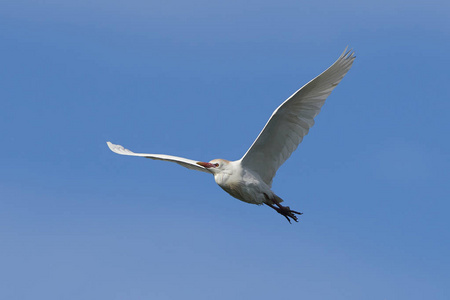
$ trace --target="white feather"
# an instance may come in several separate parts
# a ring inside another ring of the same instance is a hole
[[[148,158],[155,160],[160,160],[174,162],[180,165],[189,169],[201,171],[208,173],[212,173],[208,169],[202,166],[197,164],[199,162],[196,161],[180,157],[168,155],[160,154],[153,154],[135,153],[127,149],[120,145],[113,144],[110,142],[106,142],[111,151],[115,152],[115,153],[123,155],[136,156]]]
[[[346,49],[336,62],[325,71],[298,90],[278,107],[274,112],[269,120],[252,145],[241,159],[242,167],[250,169],[257,173],[267,185],[271,186],[273,178],[279,168],[290,156],[300,143],[309,130],[314,124],[314,119],[319,113],[326,99],[352,66],[353,61],[355,57],[353,52]]]

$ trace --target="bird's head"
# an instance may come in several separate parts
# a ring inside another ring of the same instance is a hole
[[[208,162],[197,162],[197,164],[204,167],[214,174],[219,173],[227,168],[230,162],[230,161],[223,159],[215,159]]]

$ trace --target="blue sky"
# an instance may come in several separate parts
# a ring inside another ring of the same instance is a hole
[[[295,1],[39,1],[19,0],[0,3],[0,134],[0,299],[282,299],[450,299],[450,267],[449,138],[449,100],[450,4],[446,1],[314,1],[308,4]],[[293,155],[279,170],[272,188],[294,209],[304,212],[299,223],[291,225],[269,208],[246,204],[230,197],[217,186],[211,176],[167,163],[117,155],[109,151],[105,142],[109,140],[139,152],[172,154],[205,161],[215,158],[239,159],[256,137],[275,108],[293,92],[329,66],[348,44],[356,50],[357,58],[349,73],[328,99],[313,128]]]

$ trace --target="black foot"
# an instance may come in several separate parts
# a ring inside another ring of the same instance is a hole
[[[282,215],[287,219],[290,224],[291,222],[290,218],[296,222],[298,222],[298,219],[296,215],[294,214],[302,215],[303,213],[291,210],[288,206],[282,206],[280,205],[279,207],[275,207],[275,209],[278,213]]]
[[[303,213],[291,210],[288,206],[283,206],[278,203],[277,202],[277,206],[271,205],[273,204],[267,204],[266,202],[266,206],[267,205],[275,210],[280,214],[284,216],[288,221],[290,224],[291,222],[290,218],[296,222],[298,222],[298,219],[296,215],[294,214],[302,215]]]

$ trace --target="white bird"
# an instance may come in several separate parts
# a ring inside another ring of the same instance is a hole
[[[271,190],[272,181],[278,169],[290,156],[300,143],[314,123],[314,119],[318,114],[326,99],[350,69],[355,58],[354,52],[345,50],[341,56],[325,71],[298,90],[286,100],[275,110],[263,129],[251,146],[241,159],[234,161],[230,161],[223,159],[214,159],[207,163],[169,155],[135,153],[121,146],[107,142],[110,149],[114,152],[122,155],[139,156],[156,160],[161,160],[173,162],[187,168],[213,174],[216,182],[220,187],[232,196],[244,202],[260,205],[265,204],[272,208],[282,215],[291,223],[290,218],[298,222],[296,214],[301,215],[302,213],[292,210],[288,207],[279,204],[284,201]]]

